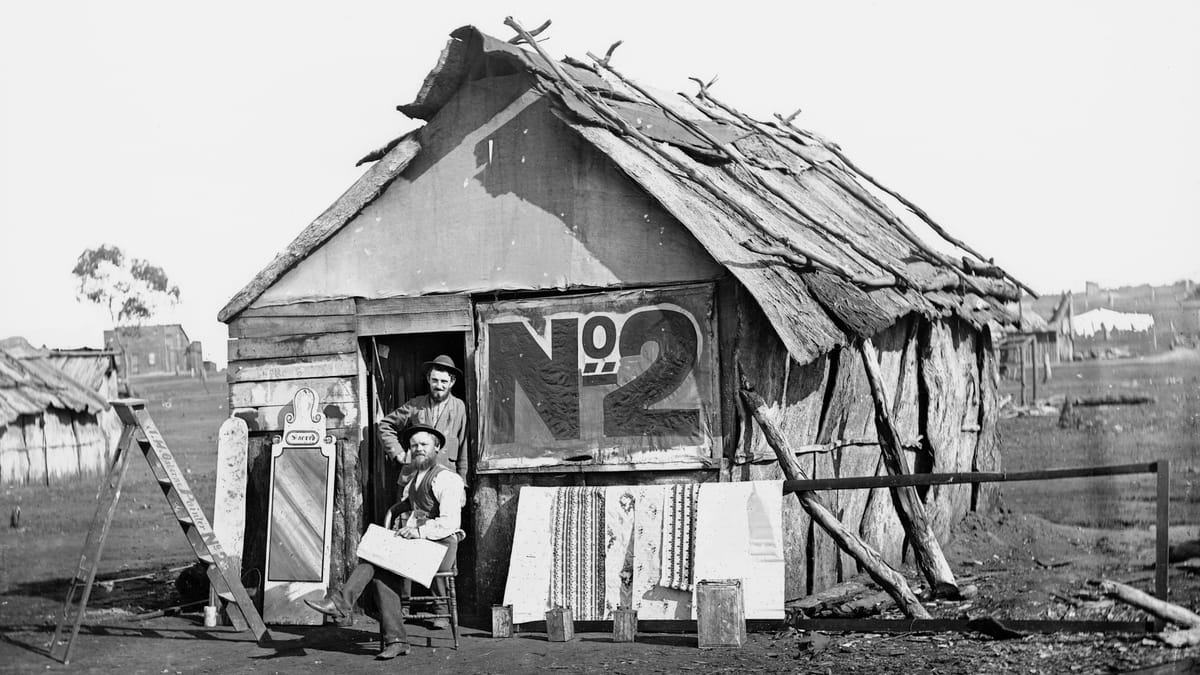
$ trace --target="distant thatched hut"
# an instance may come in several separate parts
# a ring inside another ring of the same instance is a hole
[[[0,342],[0,484],[7,485],[60,483],[81,476],[100,474],[105,471],[115,445],[120,426],[107,402],[109,398],[115,398],[116,366],[111,352],[87,350],[55,351],[34,349],[23,338],[10,338]]]
[[[229,325],[230,406],[252,431],[249,524],[265,521],[269,445],[298,386],[318,390],[340,447],[335,507],[333,578],[343,576],[364,523],[381,517],[393,479],[372,431],[380,415],[421,388],[420,363],[441,352],[467,365],[458,391],[470,410],[470,537],[460,551],[460,567],[480,607],[498,601],[503,591],[519,489],[526,485],[597,485],[746,480],[781,476],[775,458],[737,398],[739,382],[750,381],[773,407],[812,477],[871,475],[882,471],[865,373],[851,342],[873,337],[911,464],[923,471],[997,470],[1001,464],[996,426],[997,369],[989,322],[1010,320],[1002,304],[1017,297],[1017,288],[981,262],[959,262],[931,251],[887,205],[897,203],[821,137],[786,126],[756,123],[710,102],[682,114],[709,136],[700,136],[660,104],[576,61],[552,65],[535,54],[467,27],[457,30],[414,102],[399,109],[428,124],[366,158],[374,166],[229,302],[218,317]],[[819,590],[853,573],[853,562],[788,499],[785,520],[787,598]],[[828,496],[834,512],[894,562],[902,555],[903,533],[886,491],[845,491]],[[960,485],[932,487],[925,499],[941,536],[970,509],[985,506],[993,493]],[[246,567],[262,566],[264,532],[247,531]]]

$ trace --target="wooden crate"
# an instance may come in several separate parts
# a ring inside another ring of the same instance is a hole
[[[613,610],[613,625],[612,638],[614,642],[634,642],[637,631],[637,610],[625,607],[619,607]]]
[[[707,648],[742,647],[747,639],[742,579],[727,580],[701,580],[697,585],[698,646],[703,649]]]
[[[567,642],[574,638],[573,612],[570,608],[556,607],[545,613],[547,629],[547,637],[549,641],[558,642]]]
[[[491,609],[492,615],[492,638],[509,638],[513,637],[513,609],[512,605],[493,605]]]

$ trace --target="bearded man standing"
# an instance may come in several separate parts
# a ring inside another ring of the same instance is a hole
[[[461,512],[466,499],[464,483],[459,476],[437,462],[445,438],[440,430],[424,425],[412,425],[401,431],[399,440],[408,446],[410,458],[415,470],[403,485],[399,502],[389,510],[390,524],[396,536],[412,539],[429,539],[443,544],[448,548],[438,571],[449,571],[454,567],[458,542],[466,536],[461,527]],[[307,605],[326,615],[337,618],[348,616],[368,584],[374,584],[379,607],[382,648],[376,659],[384,660],[407,654],[409,650],[404,622],[402,597],[407,582],[405,578],[360,559],[340,590],[328,592],[321,600],[304,600]],[[433,590],[439,595],[445,595],[444,579],[435,578]]]
[[[466,436],[466,407],[463,400],[453,396],[452,389],[462,374],[450,356],[441,355],[424,364],[428,393],[412,398],[382,419],[378,425],[378,436],[386,454],[400,462],[405,462],[405,449],[400,437],[402,430],[412,425],[424,425],[438,430],[445,440],[441,453],[443,465],[457,473],[465,482],[468,471]]]

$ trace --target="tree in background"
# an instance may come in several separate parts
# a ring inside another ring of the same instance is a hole
[[[129,371],[128,357],[122,340],[122,333],[129,330],[136,331],[143,321],[178,303],[180,295],[179,287],[171,284],[163,269],[144,260],[126,257],[119,247],[106,245],[93,249],[85,249],[80,255],[72,273],[78,281],[77,300],[92,302],[106,309],[113,323],[114,342],[122,357],[122,380]]]

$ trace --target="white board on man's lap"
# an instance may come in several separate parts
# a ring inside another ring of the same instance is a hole
[[[371,524],[359,543],[356,555],[361,559],[417,582],[428,587],[446,555],[447,546],[433,541],[422,539],[407,539],[396,535],[391,531],[375,524]]]

